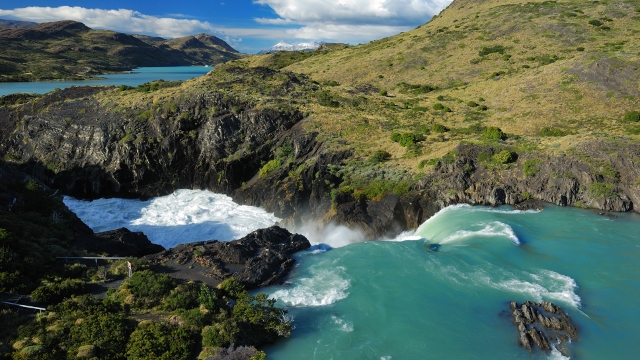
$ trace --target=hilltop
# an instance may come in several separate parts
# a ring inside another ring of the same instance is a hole
[[[141,35],[129,35],[107,30],[93,30],[78,21],[59,21],[55,22],[35,24],[28,26],[17,24],[4,28],[0,27],[0,45],[4,49],[0,55],[0,81],[26,81],[56,79],[84,79],[93,75],[105,73],[129,70],[136,67],[157,66],[181,66],[202,64],[213,65],[240,58],[242,56],[224,41],[214,36],[202,34],[169,40]]]
[[[147,197],[167,194],[179,188],[204,188],[233,196],[236,201],[262,207],[284,219],[282,224],[293,229],[307,221],[334,222],[361,229],[372,239],[417,226],[441,207],[456,203],[495,205],[537,201],[611,211],[638,211],[640,202],[640,122],[638,34],[640,30],[640,9],[626,1],[593,2],[496,0],[492,1],[455,1],[429,23],[405,33],[353,47],[335,46],[312,52],[283,52],[249,57],[222,64],[205,76],[184,83],[134,89],[69,89],[35,98],[5,97],[0,113],[3,128],[15,130],[2,134],[0,150],[8,160],[52,187],[81,198],[112,196]]]

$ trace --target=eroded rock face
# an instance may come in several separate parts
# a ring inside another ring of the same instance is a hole
[[[249,289],[277,284],[292,268],[296,261],[289,257],[296,252],[308,249],[311,245],[303,235],[293,234],[277,225],[269,228],[257,230],[238,240],[227,242],[211,241],[186,244],[146,257],[153,265],[158,265],[168,262],[174,262],[179,265],[190,265],[208,269],[208,275],[219,281],[231,276],[242,282]]]
[[[534,346],[543,351],[551,351],[551,347],[550,343],[557,344],[556,346],[560,351],[567,352],[564,346],[567,341],[573,340],[577,337],[578,331],[577,327],[561,307],[545,301],[538,303],[528,301],[521,305],[515,302],[510,302],[511,313],[519,334],[519,344],[529,351],[533,350]]]

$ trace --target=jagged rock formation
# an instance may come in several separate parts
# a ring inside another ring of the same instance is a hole
[[[262,287],[276,284],[292,270],[295,261],[289,257],[296,252],[308,249],[311,245],[303,235],[293,234],[282,228],[274,226],[269,228],[257,230],[238,240],[229,242],[207,241],[180,245],[172,249],[145,257],[153,264],[157,265],[170,262],[180,265],[189,264],[206,275],[220,281],[230,276],[234,277],[241,282],[248,288]]]
[[[85,234],[78,237],[69,247],[96,254],[101,254],[105,253],[111,256],[134,257],[141,257],[147,255],[153,254],[166,250],[161,245],[153,244],[143,232],[132,232],[125,228],[122,228],[114,230],[92,234]]]
[[[562,345],[568,341],[573,340],[577,337],[578,329],[561,307],[545,301],[538,304],[528,301],[521,305],[521,306],[515,302],[510,303],[513,319],[519,333],[519,344],[531,352],[534,345],[544,351],[550,351],[552,348],[550,343],[554,344],[558,344],[559,348],[563,349]]]

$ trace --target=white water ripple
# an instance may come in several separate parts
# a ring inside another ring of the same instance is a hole
[[[438,243],[444,244],[472,237],[491,237],[495,236],[502,237],[506,237],[512,241],[516,246],[521,244],[513,229],[507,224],[498,221],[494,221],[489,223],[480,223],[479,226],[484,226],[482,229],[473,231],[474,230],[460,230],[455,232]]]

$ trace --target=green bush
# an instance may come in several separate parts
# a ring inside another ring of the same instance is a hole
[[[441,110],[446,113],[451,112],[452,112],[451,108],[447,107],[445,107]]]
[[[630,111],[625,114],[624,119],[625,122],[640,122],[640,111]]]
[[[92,350],[97,358],[108,359],[122,359],[126,351],[126,346],[129,336],[135,330],[135,322],[124,318],[119,314],[101,313],[85,316],[70,328],[69,341],[70,347],[68,351],[69,355],[74,355],[79,353],[83,344],[91,344],[95,347]]]
[[[449,131],[449,128],[441,124],[433,124],[431,128],[431,131],[435,133],[444,133]]]
[[[508,150],[502,150],[502,151],[498,153],[493,156],[496,162],[500,164],[507,164],[515,162],[517,159],[517,154]]]
[[[488,47],[483,47],[479,52],[479,56],[485,56],[493,53],[504,54],[505,48],[501,45],[494,45],[496,46]]]
[[[612,199],[616,197],[617,193],[614,185],[607,183],[600,183],[596,182],[589,185],[589,190],[592,199]]]
[[[197,300],[200,305],[206,309],[213,312],[217,312],[219,308],[218,303],[218,295],[216,291],[205,284],[203,284],[200,289]]]
[[[413,133],[393,133],[391,136],[391,140],[398,143],[402,146],[405,147],[409,147],[422,140],[420,136]]]
[[[538,167],[538,165],[543,161],[539,159],[528,159],[530,160],[526,160],[523,164],[523,172],[525,176],[530,177],[534,176],[540,171]]]
[[[221,322],[218,322],[206,327],[202,331],[202,346],[216,348],[225,347],[237,342],[240,331],[237,322],[231,319],[228,319]]]
[[[165,274],[157,274],[150,270],[140,271],[134,272],[131,278],[126,281],[120,288],[127,289],[135,296],[135,306],[139,308],[150,308],[155,306],[162,302],[163,298],[169,295],[171,291],[178,285],[174,279]]]
[[[485,127],[482,138],[489,140],[504,140],[508,137],[506,135],[500,128],[496,127],[487,127],[486,129]]]
[[[593,26],[598,27],[602,26],[604,24],[600,21],[595,19],[593,19],[588,22],[588,23]]]
[[[391,154],[386,151],[382,150],[378,150],[367,160],[371,163],[375,164],[383,162],[388,160],[391,158]]]
[[[444,155],[440,160],[445,164],[453,164],[459,154],[460,153],[456,151],[452,151]]]
[[[233,298],[237,298],[247,293],[244,285],[239,281],[233,277],[229,277],[222,282],[218,285],[218,289],[222,290],[224,293]]]
[[[84,281],[75,279],[66,279],[59,283],[49,283],[39,287],[31,293],[31,298],[35,301],[42,304],[49,305],[55,304],[60,302],[66,298],[76,295],[82,294],[85,290],[85,285]]]
[[[585,48],[583,47],[578,47],[577,46],[576,51],[580,52],[584,52],[585,50]]]
[[[127,348],[126,355],[127,359],[146,360],[185,360],[189,358],[194,344],[193,336],[185,329],[178,327],[174,327],[154,322],[148,322],[140,325],[131,335],[126,347]]]
[[[467,106],[472,107],[477,107],[480,105],[474,101],[469,101],[467,104]]]
[[[383,96],[388,96],[388,91],[384,89],[381,89],[379,92],[380,95]]]
[[[320,105],[330,107],[339,107],[339,102],[335,101],[332,96],[329,92],[325,90],[326,91],[321,91],[318,96],[318,100]]]
[[[558,129],[547,127],[545,127],[540,130],[538,134],[539,136],[548,137],[561,137],[566,135],[567,134],[563,131]]]
[[[418,95],[431,92],[437,89],[434,87],[429,85],[425,85],[411,84],[404,82],[402,82],[398,84],[398,87],[400,87],[402,93],[410,93],[416,95]]]
[[[259,178],[263,178],[267,176],[274,170],[278,168],[282,165],[282,161],[281,160],[277,158],[270,161],[265,164],[259,171]]]
[[[179,309],[191,309],[199,306],[198,297],[201,288],[194,283],[188,283],[186,284],[181,284],[171,291],[168,296],[165,297],[163,301],[163,308],[166,310],[173,311]]]
[[[433,105],[433,109],[436,110],[442,110],[444,109],[444,105],[441,104],[441,103],[437,103]]]

